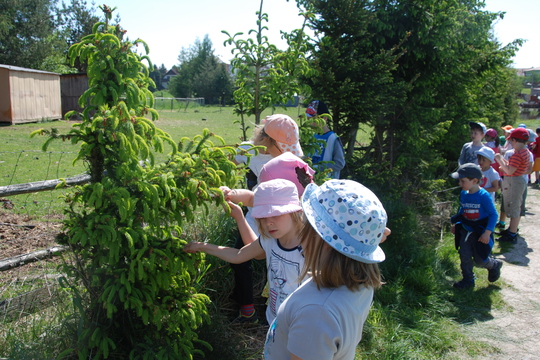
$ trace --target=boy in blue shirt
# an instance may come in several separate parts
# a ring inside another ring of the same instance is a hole
[[[479,185],[483,175],[479,166],[472,163],[467,163],[460,166],[457,171],[451,174],[453,178],[459,180],[459,184],[462,190],[460,196],[460,208],[457,214],[451,217],[452,232],[455,236],[456,246],[460,254],[461,268],[463,279],[453,284],[455,288],[463,289],[475,287],[475,276],[473,270],[474,265],[488,269],[488,281],[493,282],[499,280],[502,261],[489,257],[494,243],[493,234],[498,217],[497,211],[489,193]]]

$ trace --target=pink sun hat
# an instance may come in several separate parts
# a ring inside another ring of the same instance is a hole
[[[251,211],[252,217],[257,219],[278,216],[295,212],[302,210],[296,186],[293,182],[283,179],[274,179],[259,184],[255,190],[254,193],[253,207]]]
[[[265,164],[262,169],[259,176],[260,183],[276,179],[285,179],[291,181],[296,185],[299,197],[303,194],[306,186],[313,181],[313,176],[316,172],[309,165],[297,156],[290,152],[285,152],[280,155],[272,159]]]
[[[264,132],[277,142],[278,148],[283,152],[290,152],[300,157],[304,155],[300,145],[299,140],[300,139],[298,126],[294,120],[287,115],[283,114],[275,114],[267,117],[261,122],[264,124]]]

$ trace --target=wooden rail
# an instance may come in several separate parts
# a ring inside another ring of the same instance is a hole
[[[17,195],[21,194],[28,193],[43,191],[53,190],[60,184],[65,181],[61,179],[53,179],[55,180],[50,180],[34,182],[4,186],[0,186],[0,197]],[[90,181],[91,177],[87,174],[81,174],[73,177],[67,178],[65,180],[66,185],[72,186],[86,183]]]

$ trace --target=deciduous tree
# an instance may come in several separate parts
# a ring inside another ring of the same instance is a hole
[[[309,76],[312,70],[306,61],[307,45],[306,36],[303,29],[305,25],[289,34],[282,32],[282,36],[287,40],[288,48],[282,51],[268,41],[267,36],[263,33],[269,29],[264,23],[268,21],[268,14],[263,13],[263,0],[260,1],[260,9],[257,13],[257,28],[249,31],[249,35],[253,34],[254,38],[241,39],[242,33],[238,33],[231,36],[227,31],[221,31],[229,37],[223,44],[232,46],[231,52],[234,56],[231,65],[236,78],[234,97],[236,105],[235,111],[241,118],[241,126],[246,139],[246,129],[244,116],[255,115],[255,123],[259,124],[262,111],[270,107],[275,108],[276,105],[288,103],[295,96],[306,92],[306,88],[298,79],[302,76]],[[306,18],[310,14],[303,14]]]

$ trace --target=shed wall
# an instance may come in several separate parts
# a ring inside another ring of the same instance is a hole
[[[37,121],[44,119],[61,119],[61,106],[60,85],[59,76],[55,74],[36,73],[17,71],[10,72],[10,79],[12,110],[12,124]]]

